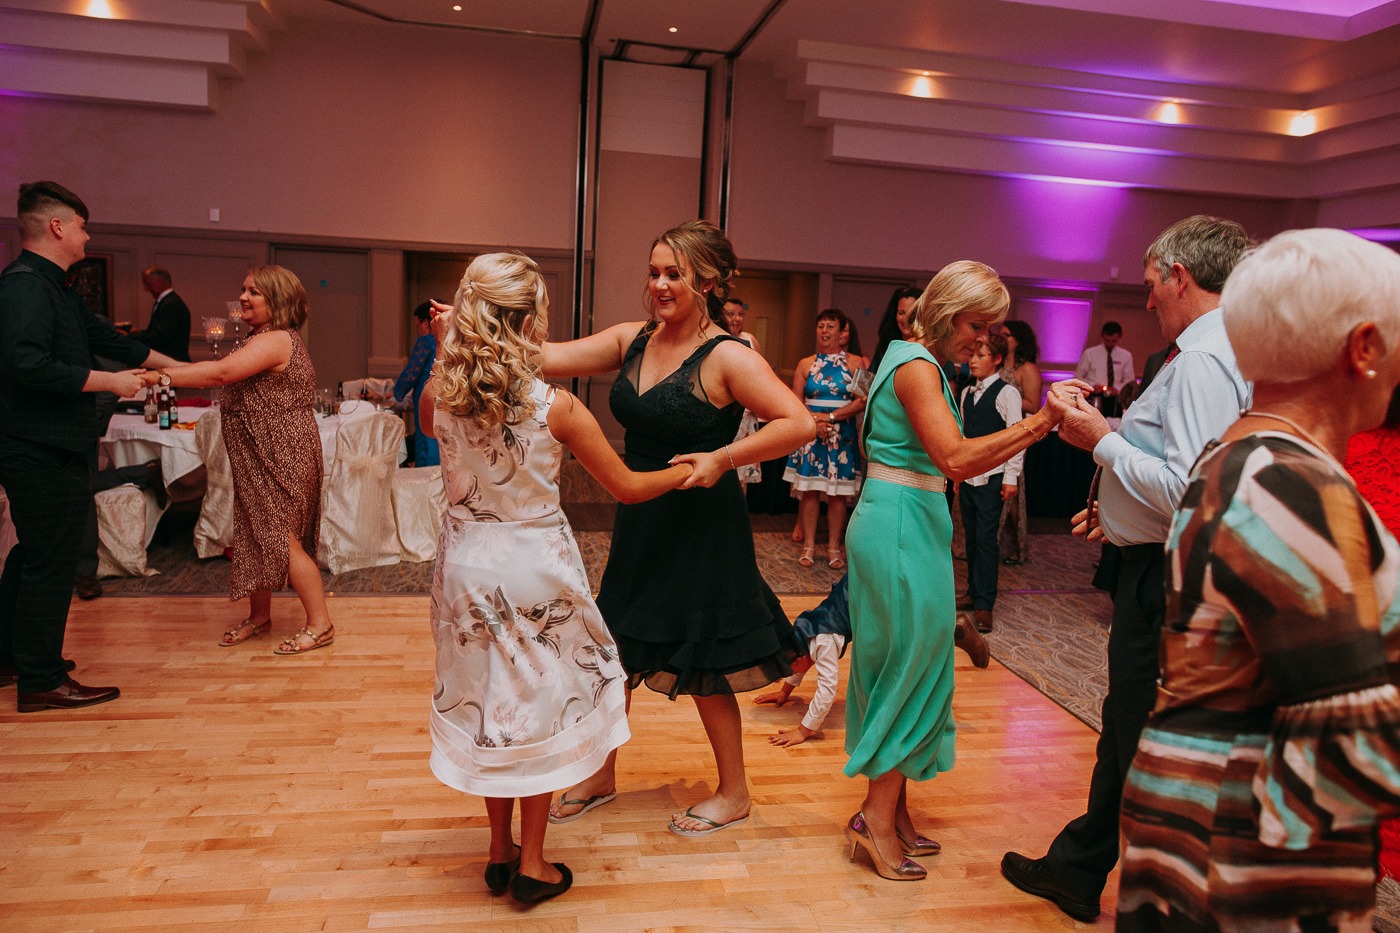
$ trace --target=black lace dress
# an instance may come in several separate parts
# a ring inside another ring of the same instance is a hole
[[[618,645],[632,687],[640,683],[669,696],[737,693],[758,688],[791,674],[790,662],[798,653],[791,627],[775,595],[758,573],[747,508],[735,473],[729,470],[714,487],[672,491],[650,501],[619,507],[608,561],[596,601]],[[718,409],[708,399],[700,380],[701,361],[728,335],[713,338],[695,350],[674,372],[640,395],[636,386],[641,360],[654,327],[647,324],[629,348],[610,396],[611,411],[626,430],[624,462],[636,472],[663,469],[674,454],[717,450],[733,440],[744,409],[736,402]]]

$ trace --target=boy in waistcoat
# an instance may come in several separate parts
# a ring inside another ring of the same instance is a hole
[[[1004,502],[1015,498],[1024,458],[1023,453],[1016,453],[1010,460],[986,473],[966,480],[959,485],[958,494],[964,528],[968,569],[967,600],[971,602],[977,631],[986,633],[993,631],[993,611],[997,594],[1000,560],[998,550],[998,526]],[[1008,348],[1005,338],[999,334],[988,334],[971,359],[968,366],[975,383],[962,389],[961,402],[964,435],[970,438],[994,434],[1022,419],[1021,396],[1018,389],[1002,380],[999,376]]]

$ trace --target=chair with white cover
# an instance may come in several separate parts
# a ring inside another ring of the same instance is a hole
[[[399,536],[401,559],[407,561],[423,562],[434,559],[447,503],[440,465],[414,468],[400,468],[394,473],[392,491],[395,520]]]
[[[337,431],[335,455],[324,483],[318,560],[334,574],[356,569],[396,564],[401,556],[392,500],[392,476],[396,470],[404,435],[403,421],[393,414],[378,412],[371,415],[345,419]]]
[[[148,568],[146,549],[148,542],[148,510],[155,506],[154,494],[128,484],[98,492],[94,496],[99,536],[97,576],[102,577],[155,575],[158,571]]]
[[[10,551],[17,542],[17,535],[10,514],[7,496],[2,488],[0,490],[0,571],[2,571],[7,558]]]
[[[206,485],[198,520],[192,533],[197,557],[208,558],[222,555],[233,542],[234,493],[231,466],[222,438],[221,419],[218,411],[210,411],[200,418],[195,427],[196,446],[206,469]]]

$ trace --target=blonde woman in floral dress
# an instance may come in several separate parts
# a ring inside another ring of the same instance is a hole
[[[686,465],[640,474],[628,470],[606,440],[591,413],[571,393],[549,387],[539,377],[539,345],[546,332],[547,293],[536,264],[523,255],[500,253],[479,256],[468,266],[451,311],[434,317],[441,352],[423,396],[422,426],[438,439],[448,503],[432,587],[431,616],[436,645],[436,681],[430,717],[433,773],[447,786],[485,798],[492,836],[484,879],[491,890],[527,903],[559,895],[573,883],[568,866],[544,861],[543,845],[551,794],[592,775],[628,737],[624,674],[617,649],[592,598],[580,554],[559,500],[558,476],[565,446],[609,491],[625,502],[641,501],[671,490],[692,473]],[[513,840],[512,820],[516,797],[521,803],[520,845]]]

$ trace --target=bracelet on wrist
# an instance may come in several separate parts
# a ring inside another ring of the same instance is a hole
[[[727,456],[729,460],[731,469],[737,471],[737,467],[729,447],[729,445],[725,445],[725,449]]]

